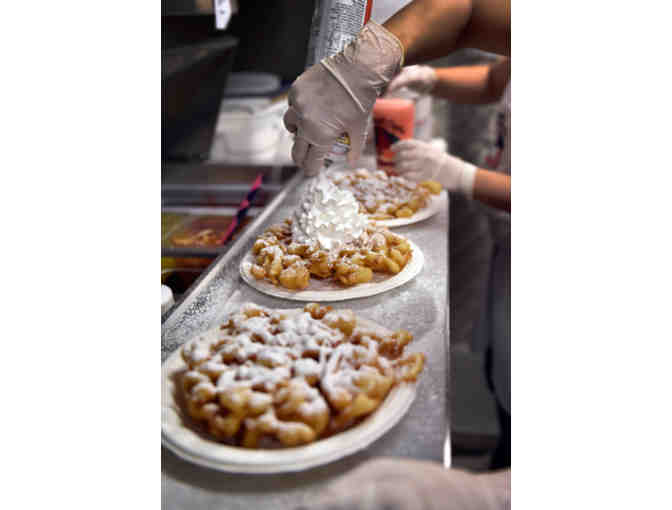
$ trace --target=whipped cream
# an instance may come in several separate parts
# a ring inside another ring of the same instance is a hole
[[[340,189],[322,173],[311,182],[293,216],[292,229],[293,241],[303,244],[309,244],[318,243],[322,249],[330,251],[361,238],[368,223],[367,217],[359,212],[359,205],[351,191]]]

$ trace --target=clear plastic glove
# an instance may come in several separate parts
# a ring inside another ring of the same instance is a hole
[[[454,469],[445,469],[437,463],[397,459],[381,459],[367,462],[329,486],[326,490],[306,505],[302,506],[300,510],[501,510],[510,509],[510,471],[481,474],[474,474]]]
[[[400,88],[405,87],[422,94],[428,93],[432,91],[438,79],[435,69],[429,66],[414,65],[412,66],[404,67],[399,75],[394,78],[388,87],[387,92],[388,94]]]
[[[350,162],[357,161],[365,143],[367,120],[375,101],[401,68],[403,57],[403,47],[394,35],[376,23],[370,21],[354,40],[342,51],[309,68],[293,84],[289,93],[289,108],[284,117],[284,122],[287,129],[296,135],[292,152],[293,161],[309,175],[315,175],[323,165],[324,157],[341,134],[347,133],[350,139]]]
[[[477,167],[445,152],[429,143],[413,139],[399,141],[392,145],[391,149],[395,154],[395,170],[401,177],[417,182],[428,180],[436,180],[449,191],[456,191],[461,192],[470,197],[472,196]]]

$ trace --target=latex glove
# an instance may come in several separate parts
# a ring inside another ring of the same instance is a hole
[[[432,91],[438,79],[435,69],[429,66],[414,65],[403,68],[400,74],[394,78],[388,87],[387,92],[388,94],[393,91],[403,87],[407,87],[412,90],[419,93],[428,93]]]
[[[400,71],[403,59],[403,47],[394,35],[376,23],[370,21],[361,31],[355,40],[342,51],[309,68],[293,83],[288,96],[289,108],[284,117],[285,126],[291,132],[296,134],[292,154],[293,161],[309,175],[315,175],[323,165],[324,156],[342,133],[348,133],[350,140],[349,158],[352,163],[358,159],[365,142],[367,120],[375,102],[395,75]]]
[[[474,474],[454,469],[445,469],[436,463],[397,459],[381,459],[367,462],[334,483],[306,505],[299,508],[303,510],[500,510],[510,509],[510,471],[482,474]]]
[[[451,155],[427,142],[413,139],[399,141],[392,145],[391,149],[395,154],[395,169],[398,175],[418,183],[427,180],[436,180],[449,191],[456,191],[461,192],[470,197],[472,196],[477,167],[456,157]]]

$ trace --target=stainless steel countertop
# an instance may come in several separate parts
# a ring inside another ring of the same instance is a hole
[[[427,363],[418,383],[417,396],[408,413],[395,427],[365,450],[341,460],[303,472],[280,475],[248,475],[228,474],[200,467],[183,460],[162,446],[162,509],[211,509],[291,508],[302,503],[325,484],[368,459],[381,456],[407,457],[444,463],[444,454],[450,463],[449,435],[450,425],[449,387],[448,276],[448,201],[437,215],[423,222],[394,230],[414,241],[424,251],[425,265],[420,275],[401,287],[376,296],[331,304],[335,308],[348,308],[391,329],[407,329],[414,334],[413,349],[427,354]],[[162,361],[182,343],[198,333],[212,327],[243,302],[250,301],[273,308],[297,308],[302,304],[264,295],[246,285],[239,276],[239,263],[259,233],[271,224],[280,222],[290,215],[297,203],[305,185],[298,174],[236,241],[229,251],[218,258],[162,321]]]

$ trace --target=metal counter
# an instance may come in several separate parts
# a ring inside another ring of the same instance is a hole
[[[352,308],[356,313],[393,329],[407,329],[414,334],[413,349],[424,352],[428,359],[418,382],[417,396],[408,413],[396,426],[366,449],[339,461],[302,472],[277,475],[244,475],[224,473],[200,467],[183,460],[162,446],[162,509],[215,509],[291,508],[300,504],[335,477],[344,474],[367,459],[384,456],[406,457],[450,464],[449,407],[448,256],[448,206],[447,200],[440,212],[425,222],[393,230],[413,240],[425,254],[425,265],[419,276],[401,287],[376,296],[329,304],[336,308]],[[280,222],[290,215],[298,202],[305,185],[299,173],[285,187],[227,251],[219,257],[163,319],[161,352],[163,360],[186,340],[222,321],[229,311],[247,301],[274,308],[298,308],[301,304],[264,295],[246,285],[239,276],[239,263],[259,234],[271,224]]]

